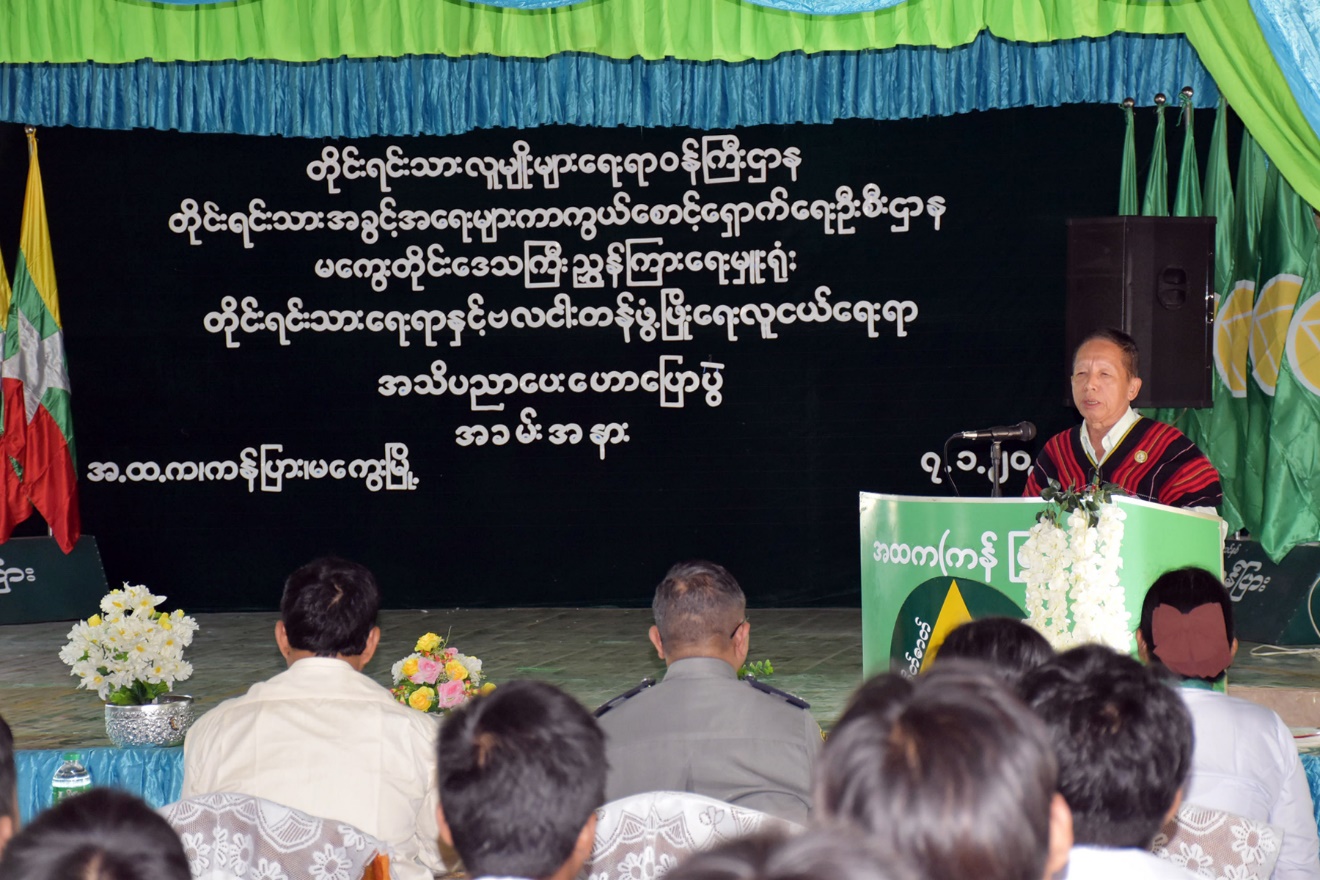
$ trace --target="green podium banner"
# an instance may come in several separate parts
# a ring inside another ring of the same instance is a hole
[[[1045,503],[1040,498],[942,498],[860,493],[860,554],[863,624],[863,666],[866,677],[891,669],[913,675],[919,673],[950,630],[964,621],[989,616],[1026,617],[1026,584],[1017,556]],[[1119,579],[1135,631],[1145,592],[1154,579],[1167,570],[1196,564],[1222,576],[1223,540],[1218,517],[1120,496],[1113,499],[1125,513]]]

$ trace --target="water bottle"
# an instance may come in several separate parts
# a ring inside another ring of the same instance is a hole
[[[63,762],[52,777],[50,802],[52,806],[67,798],[89,791],[93,786],[91,774],[81,762],[81,755],[76,752],[66,752],[63,757]]]

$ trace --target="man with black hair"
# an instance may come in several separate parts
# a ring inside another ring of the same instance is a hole
[[[816,772],[816,817],[857,827],[909,864],[918,865],[929,880],[1049,880],[1066,864],[1073,840],[1069,807],[1057,790],[1058,770],[1045,725],[985,663],[949,658],[912,681],[894,673],[874,677],[857,690],[824,747]]]
[[[759,833],[727,841],[712,849],[693,853],[664,875],[667,880],[936,880],[936,875],[921,869],[925,866],[905,862],[854,827],[840,826],[814,829],[806,833],[789,834],[781,830]]]
[[[469,877],[525,878],[529,880],[573,880],[593,849],[597,809],[604,801],[606,766],[603,734],[590,714],[574,699],[550,684],[516,679],[455,709],[445,721],[439,739],[439,803],[436,819],[442,839],[457,851]]]
[[[42,813],[9,842],[0,861],[0,877],[12,880],[191,880],[190,864],[181,841],[168,822],[137,797],[111,788],[98,788],[63,800]]]
[[[215,791],[237,792],[265,798],[317,816],[345,821],[393,846],[392,866],[400,880],[424,880],[446,869],[437,848],[435,772],[436,718],[397,703],[389,692],[361,673],[375,652],[381,634],[376,622],[381,592],[367,568],[341,559],[321,558],[298,569],[286,580],[274,636],[289,668],[269,680],[253,685],[245,695],[222,702],[196,722],[186,737],[183,797]]]
[[[8,842],[18,830],[19,818],[16,765],[14,755],[14,743],[11,730],[4,719],[0,716],[0,854],[2,854]]]
[[[949,632],[938,646],[932,662],[936,664],[956,659],[978,661],[986,664],[996,677],[1008,684],[1015,692],[1026,673],[1054,657],[1055,651],[1043,635],[1021,619],[993,616],[965,622]]]
[[[1214,684],[1223,680],[1239,646],[1234,634],[1233,604],[1227,590],[1213,573],[1193,566],[1161,574],[1145,595],[1137,638],[1139,655],[1148,663],[1166,668],[1180,680],[1179,693],[1191,715],[1196,740],[1186,798],[1189,802],[1267,822],[1282,829],[1283,840],[1271,880],[1320,880],[1320,844],[1309,785],[1291,732],[1279,716],[1267,707],[1214,690]]]
[[[1072,811],[1075,843],[1069,859],[1067,880],[1186,880],[1191,874],[1149,852],[1149,846],[1163,824],[1177,811],[1191,763],[1193,740],[1190,716],[1177,694],[1137,660],[1099,645],[1085,645],[1064,652],[1028,674],[1021,685],[1025,696],[1048,727],[1059,765],[1059,789]]]
[[[821,744],[821,731],[804,701],[759,682],[738,680],[737,671],[747,659],[750,630],[742,588],[727,570],[712,562],[694,561],[674,565],[657,588],[653,602],[654,625],[649,630],[649,639],[668,670],[658,686],[649,681],[601,706],[596,712],[606,736],[610,769],[606,792],[610,800],[648,791],[665,790],[693,792],[802,823],[808,818],[812,769]]]

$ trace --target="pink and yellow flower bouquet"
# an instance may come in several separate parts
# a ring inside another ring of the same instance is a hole
[[[494,684],[485,681],[482,672],[482,662],[479,658],[463,654],[446,644],[446,639],[434,633],[426,633],[417,642],[412,653],[395,663],[392,668],[393,686],[391,692],[397,701],[418,710],[432,714],[445,714],[451,709],[464,703],[474,695],[494,690]]]

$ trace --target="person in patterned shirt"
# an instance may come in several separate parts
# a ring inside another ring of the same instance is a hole
[[[1073,400],[1083,419],[1082,424],[1052,437],[1038,456],[1028,476],[1023,496],[1037,496],[1051,479],[1065,488],[1079,489],[1096,482],[1117,484],[1131,496],[1170,506],[1192,508],[1213,512],[1223,500],[1218,471],[1198,447],[1174,427],[1142,416],[1130,407],[1143,384],[1138,375],[1138,350],[1133,338],[1124,332],[1107,327],[1089,334],[1076,351],[1072,373]]]

